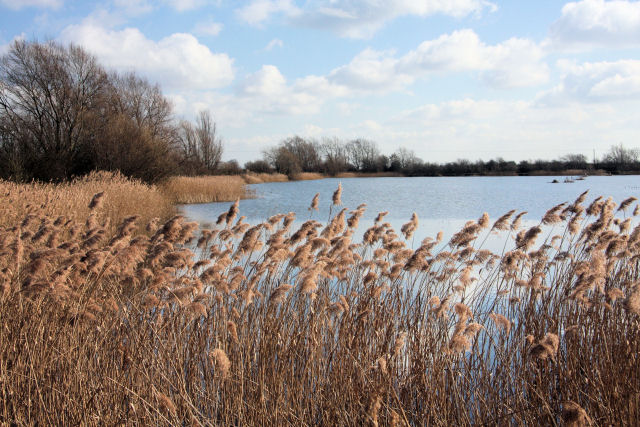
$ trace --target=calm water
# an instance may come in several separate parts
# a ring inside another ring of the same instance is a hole
[[[401,225],[409,220],[413,212],[417,213],[420,223],[416,239],[434,235],[442,229],[447,237],[458,231],[467,220],[476,219],[484,212],[488,213],[492,221],[512,209],[529,212],[524,218],[524,223],[537,223],[548,209],[561,202],[573,202],[584,190],[590,190],[585,204],[602,194],[605,198],[611,196],[617,203],[630,196],[640,197],[640,176],[595,176],[571,183],[564,183],[564,177],[443,177],[326,179],[322,180],[259,184],[250,186],[256,193],[256,199],[240,200],[240,214],[247,217],[247,222],[256,223],[278,213],[295,212],[299,222],[312,218],[324,223],[328,218],[332,195],[341,181],[343,189],[342,200],[344,208],[354,209],[362,203],[367,203],[367,211],[360,223],[361,232],[370,225],[379,211],[390,211],[386,218],[399,231]],[[214,222],[219,214],[228,209],[230,203],[212,203],[195,205],[185,205],[181,208],[188,218],[204,224]],[[311,213],[308,208],[315,193],[320,193],[319,211]],[[561,182],[557,184],[550,183],[554,178]]]

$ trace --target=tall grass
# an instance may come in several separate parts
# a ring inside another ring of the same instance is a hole
[[[170,201],[155,187],[125,177],[119,173],[95,172],[83,177],[75,179],[67,183],[55,184],[38,183],[24,184],[0,180],[0,227],[13,227],[30,215],[36,218],[46,218],[51,221],[84,221],[89,214],[88,202],[95,193],[103,192],[102,207],[96,215],[96,220],[100,222],[109,221],[107,231],[114,231],[117,225],[127,216],[139,214],[142,221],[148,222],[155,217],[163,221],[172,216],[175,211]]]
[[[137,233],[148,225],[136,217],[126,218],[110,240],[95,217],[104,210],[95,202],[86,221],[51,222],[44,210],[0,229],[0,422],[10,424],[376,425],[635,425],[640,416],[640,371],[637,367],[640,347],[640,291],[638,270],[640,232],[628,215],[632,198],[616,206],[612,200],[597,199],[585,209],[584,195],[574,202],[551,208],[537,226],[521,229],[519,213],[510,212],[493,222],[484,214],[444,242],[438,237],[425,239],[415,250],[408,246],[420,222],[415,214],[397,234],[380,214],[359,242],[352,239],[366,206],[336,211],[327,224],[309,220],[296,229],[293,214],[277,215],[256,226],[241,222],[237,201],[219,219],[216,228],[201,230],[178,215],[156,229],[149,223],[150,237]],[[509,249],[495,254],[481,246],[489,233],[501,233]]]
[[[241,198],[251,197],[251,193],[245,189],[245,180],[240,176],[198,176],[194,177],[180,176],[174,176],[166,180],[160,187],[164,194],[175,204],[186,204],[231,201]]]
[[[258,173],[250,172],[242,175],[243,180],[248,184],[255,184],[273,182],[286,182],[289,180],[287,176],[283,174],[277,173]]]

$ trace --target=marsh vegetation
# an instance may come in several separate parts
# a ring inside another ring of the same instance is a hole
[[[92,197],[80,192],[83,205],[74,210],[39,188],[3,183],[2,201],[29,200],[0,226],[0,421],[17,424],[162,424],[227,425],[231,424],[426,425],[528,424],[533,425],[634,425],[640,417],[638,354],[640,343],[639,228],[635,197],[619,201],[599,197],[587,203],[585,193],[572,202],[551,207],[535,226],[521,226],[522,212],[511,211],[493,219],[484,213],[451,236],[438,235],[412,242],[420,221],[416,214],[395,231],[382,212],[355,238],[367,205],[343,207],[340,187],[332,196],[328,222],[310,219],[298,225],[293,214],[278,214],[257,225],[245,223],[237,201],[207,230],[177,215],[161,223],[112,207],[117,194],[104,190]],[[503,252],[483,248],[486,237],[497,234],[505,241]],[[309,200],[310,213],[318,207],[325,194]]]

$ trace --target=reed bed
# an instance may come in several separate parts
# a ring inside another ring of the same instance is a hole
[[[308,180],[317,180],[326,178],[326,176],[320,173],[314,172],[300,172],[302,173],[295,174],[293,178],[293,179],[297,181]]]
[[[246,184],[256,184],[272,182],[285,182],[289,181],[288,177],[284,174],[278,173],[248,173],[241,175]]]
[[[277,215],[260,224],[244,224],[238,201],[219,217],[215,228],[203,229],[177,215],[159,227],[133,216],[123,220],[112,238],[105,238],[104,225],[98,220],[104,208],[93,202],[86,220],[48,224],[47,213],[34,213],[0,230],[0,424],[304,425],[636,425],[640,415],[640,322],[640,286],[639,282],[640,230],[630,212],[634,198],[618,204],[600,197],[584,207],[584,193],[575,202],[552,207],[535,227],[521,228],[522,213],[510,212],[492,222],[486,213],[448,239],[426,238],[414,249],[410,243],[420,222],[416,214],[396,233],[380,214],[356,242],[354,233],[366,208],[342,209],[339,189],[333,197],[333,214],[326,224],[311,219],[296,227],[293,214]],[[481,247],[485,237],[498,232],[505,240],[505,251],[495,254]]]
[[[94,172],[86,176],[64,183],[38,183],[22,184],[0,180],[0,227],[5,228],[14,226],[30,216],[41,218],[47,218],[50,222],[83,221],[89,216],[90,210],[87,205],[95,193],[103,193],[101,210],[96,214],[96,221],[109,221],[106,227],[107,232],[113,232],[123,219],[134,214],[139,214],[141,221],[147,222],[154,218],[164,222],[176,213],[171,203],[156,187],[126,177],[118,173],[102,172]]]
[[[240,176],[213,176],[198,176],[194,177],[182,176],[175,176],[167,179],[161,186],[162,192],[175,204],[188,204],[232,201],[241,198],[248,198],[253,194],[245,189],[245,180]]]

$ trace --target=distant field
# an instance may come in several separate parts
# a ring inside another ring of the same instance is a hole
[[[485,215],[469,222],[449,240],[426,239],[413,250],[408,245],[420,222],[415,215],[397,231],[392,229],[382,213],[360,242],[352,239],[365,207],[342,206],[340,189],[334,194],[331,218],[326,224],[308,220],[295,230],[293,215],[279,214],[256,226],[242,222],[235,202],[212,229],[203,229],[179,216],[165,219],[184,188],[193,194],[193,179],[177,180],[171,193],[116,177],[99,175],[67,185],[19,185],[2,182],[0,249],[0,420],[3,424],[288,425],[635,425],[640,417],[640,371],[637,367],[640,347],[640,227],[636,226],[638,206],[634,198],[621,201],[598,199],[586,207],[582,199],[550,208],[537,226],[523,228],[515,211],[494,219]],[[492,253],[481,245],[489,233],[498,233],[514,245],[505,253]],[[203,189],[214,181],[226,188],[243,179],[223,182],[203,177]]]

